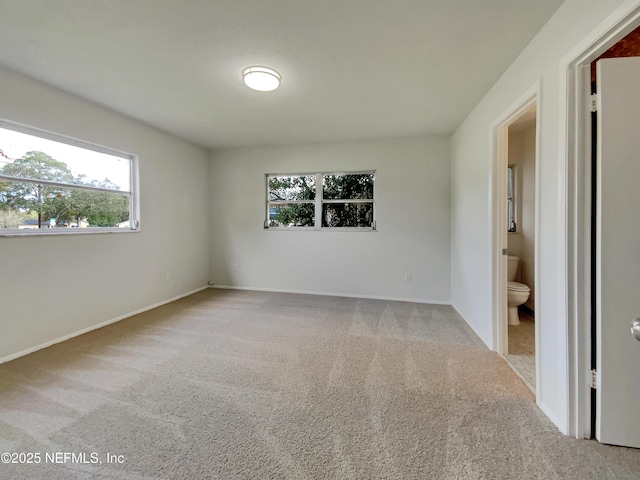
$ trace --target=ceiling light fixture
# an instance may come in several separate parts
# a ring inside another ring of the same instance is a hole
[[[242,75],[244,83],[250,88],[259,91],[272,91],[276,89],[280,86],[281,78],[278,72],[270,68],[257,66],[254,66],[243,69]]]

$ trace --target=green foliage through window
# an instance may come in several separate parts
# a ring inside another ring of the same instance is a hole
[[[346,227],[357,227],[364,228],[371,227],[373,220],[373,203],[324,203],[322,212],[323,220],[322,226],[335,228]]]
[[[131,208],[131,193],[128,189],[131,160],[53,141],[0,127],[0,229],[41,229],[73,227],[115,227],[129,220]],[[74,165],[73,169],[64,161],[40,150],[23,151],[30,144],[47,147]],[[106,173],[113,173],[115,181],[126,184],[127,191],[121,191],[120,185],[106,177],[101,180],[95,178]],[[12,152],[25,152],[17,158],[12,158]]]
[[[375,172],[363,173],[335,173],[295,175],[267,175],[267,215],[266,228],[304,227],[309,228],[346,228],[375,229],[374,208],[374,190]],[[321,218],[316,218],[316,211]]]
[[[290,226],[301,227],[314,227],[315,223],[315,205],[312,203],[289,203],[270,206],[269,217],[269,227],[286,227]]]
[[[286,201],[315,200],[315,186],[316,176],[304,175],[306,176],[291,176],[269,177],[269,201]]]
[[[344,200],[355,199],[366,199],[373,200],[374,184],[374,173],[367,173],[365,174],[338,174],[323,175],[323,199],[340,199]]]

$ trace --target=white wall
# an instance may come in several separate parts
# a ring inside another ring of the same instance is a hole
[[[516,174],[516,189],[517,225],[516,232],[508,232],[508,244],[509,254],[519,257],[518,280],[530,287],[531,292],[526,305],[534,311],[535,289],[535,188],[535,121],[532,121],[528,126],[514,131],[510,128],[508,142],[508,163],[515,166]]]
[[[230,149],[213,152],[211,157],[212,225],[212,280],[218,285],[405,299],[439,302],[450,302],[449,171],[449,138],[439,136],[315,145]],[[265,174],[328,171],[354,171],[376,169],[376,232],[270,231],[263,228],[266,195]],[[403,281],[404,272],[412,272],[412,282]],[[237,273],[232,270],[232,264],[238,264]]]
[[[0,360],[73,333],[207,285],[209,266],[208,156],[204,150],[91,103],[7,70],[0,69],[0,118],[25,124],[139,155],[141,203],[141,231],[137,233],[104,234],[45,237],[0,238]],[[171,280],[166,280],[166,272],[171,272]]]
[[[569,432],[568,399],[567,334],[564,211],[565,180],[559,143],[560,121],[564,122],[566,116],[560,105],[561,95],[565,95],[565,86],[560,84],[560,61],[606,17],[624,2],[620,0],[567,0],[456,131],[452,138],[452,303],[484,341],[493,349],[493,320],[491,316],[491,286],[489,192],[492,158],[490,124],[498,118],[537,81],[541,79],[540,120],[540,189],[539,248],[540,252],[536,318],[540,335],[538,403],[563,432]]]

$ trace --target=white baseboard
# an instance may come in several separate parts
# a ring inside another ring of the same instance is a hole
[[[380,300],[409,302],[427,304],[451,305],[449,301],[431,300],[408,298],[379,296],[356,294],[347,293],[323,292],[300,290],[292,290],[268,288],[246,287],[214,284],[209,286],[210,288],[235,290],[254,291],[280,293],[304,294],[308,295],[331,296],[353,298],[360,298]]]
[[[537,401],[537,405],[542,411],[558,429],[563,435],[568,435],[568,428],[563,428],[563,424],[560,423],[557,417],[544,403]]]
[[[528,383],[528,381],[515,369],[504,355],[500,355],[509,365],[517,375],[534,394],[536,397],[536,403],[538,407],[563,434],[567,436],[567,429],[563,428],[563,425],[558,420],[557,416],[543,403],[538,400],[540,395],[537,389]],[[478,333],[460,312],[453,303],[452,306],[460,316],[467,324],[471,330],[473,330],[480,339],[480,340],[484,342]],[[495,351],[491,346],[487,345],[490,350]]]
[[[479,333],[473,326],[466,318],[465,316],[461,314],[459,309],[457,308],[455,304],[452,303],[451,305],[459,316],[464,320],[467,325],[487,348],[492,351],[496,351],[492,346],[485,341]]]
[[[0,364],[4,363],[29,354],[55,344],[63,342],[70,339],[117,322],[130,317],[164,305],[193,294],[208,288],[208,286],[204,286],[197,289],[157,303],[117,317],[86,328],[59,338],[19,352],[0,359]]]

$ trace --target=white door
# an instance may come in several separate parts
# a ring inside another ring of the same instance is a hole
[[[640,58],[614,58],[600,60],[597,64],[597,90],[599,95],[597,141],[598,148],[596,244],[596,290],[597,368],[599,379],[596,397],[596,438],[603,443],[640,448],[640,342],[630,333],[633,319],[640,316]]]

